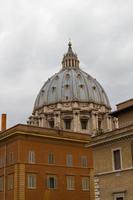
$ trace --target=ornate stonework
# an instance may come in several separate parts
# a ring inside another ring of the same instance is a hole
[[[69,41],[68,48],[68,52],[64,55],[62,63],[62,69],[45,82],[38,95],[34,105],[33,114],[29,117],[28,124],[34,125],[36,126],[54,128],[72,130],[70,131],[81,132],[91,134],[97,133],[101,133],[118,127],[117,119],[112,118],[109,114],[111,110],[110,104],[107,96],[104,90],[97,80],[93,78],[88,74],[80,69],[79,65],[79,61],[77,55],[73,52],[71,43]]]

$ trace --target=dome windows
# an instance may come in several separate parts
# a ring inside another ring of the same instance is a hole
[[[55,80],[58,80],[59,78],[58,74],[57,76],[56,74]]]
[[[52,88],[52,92],[54,92],[56,88],[54,85]]]
[[[42,94],[45,93],[45,90],[41,89],[43,90],[41,90]]]
[[[66,75],[66,79],[69,79],[70,78],[70,74],[67,73]]]
[[[79,87],[82,88],[85,86],[82,84],[80,84]]]
[[[94,89],[92,90],[96,90],[96,86],[91,87]]]
[[[67,84],[66,83],[65,88],[69,88],[69,84]]]
[[[81,78],[81,75],[79,74],[77,74],[77,78]]]

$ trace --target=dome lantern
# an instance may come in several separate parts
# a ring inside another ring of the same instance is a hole
[[[68,47],[68,52],[66,54],[65,53],[62,61],[62,65],[63,69],[68,69],[72,68],[75,69],[79,68],[79,61],[76,53],[73,52],[72,48],[72,44],[69,40]]]

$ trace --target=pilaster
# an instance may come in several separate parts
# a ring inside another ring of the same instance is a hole
[[[23,164],[16,164],[14,168],[14,200],[25,200],[25,165]]]

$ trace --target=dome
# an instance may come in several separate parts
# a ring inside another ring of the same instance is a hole
[[[75,54],[72,49],[70,41],[69,43],[68,52],[64,55],[62,63],[62,69],[46,81],[40,91],[36,99],[34,107],[34,111],[35,111],[44,106],[47,105],[55,104],[59,102],[61,103],[64,102],[92,102],[97,104],[107,106],[105,107],[110,108],[110,104],[107,96],[104,90],[97,80],[92,77],[88,74],[79,68],[79,61],[76,54]]]
[[[73,52],[71,41],[68,45],[68,50],[66,54],[64,54],[62,61],[62,69],[46,81],[39,92],[35,102],[34,107],[32,114],[28,119],[27,123],[30,125],[48,128],[55,128],[59,130],[64,130],[83,133],[87,134],[92,135],[100,134],[104,132],[113,130],[114,128],[118,127],[118,120],[110,116],[111,107],[107,96],[104,90],[97,80],[82,70],[79,66],[79,60],[77,54]]]

